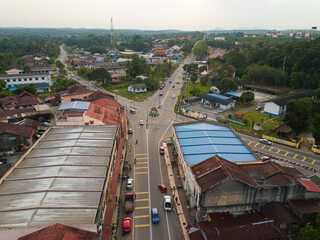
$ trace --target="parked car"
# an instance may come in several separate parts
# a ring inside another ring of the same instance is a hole
[[[133,179],[131,178],[127,180],[127,184],[126,189],[128,190],[132,190],[133,188]]]
[[[173,94],[172,97],[172,99],[175,99],[175,94]]]
[[[38,133],[43,133],[47,130],[41,129],[40,129],[39,128]]]
[[[158,186],[162,193],[166,193],[167,191],[167,189],[165,185],[163,184],[158,184]]]
[[[123,233],[127,233],[131,232],[131,218],[129,217],[125,217],[123,220]]]
[[[164,155],[165,152],[164,147],[160,147],[160,154],[163,155]]]
[[[176,83],[179,84],[179,81]]]
[[[135,114],[136,113],[134,109],[130,109],[130,113]]]
[[[172,88],[175,88],[175,85],[172,85]]]
[[[159,214],[157,208],[152,208],[151,217],[152,215],[152,222],[156,224],[159,223]]]
[[[267,162],[273,160],[271,158],[267,156],[262,156],[264,157],[261,157],[262,162]]]
[[[163,96],[163,95],[162,91],[159,95],[162,96]]]
[[[51,123],[45,122],[41,122],[41,126],[49,126],[50,124]]]
[[[142,119],[141,121],[140,119],[139,124],[142,125],[144,124]]]
[[[260,139],[260,142],[264,144],[269,145],[271,146],[272,144],[272,142],[266,139]]]
[[[172,83],[172,81],[169,81],[169,83]]]
[[[256,109],[256,111],[260,111],[261,110],[261,106],[257,106]]]
[[[164,210],[172,210],[171,198],[172,197],[167,195],[165,196],[164,197]]]
[[[128,130],[128,134],[133,134],[133,132],[132,128],[129,128]]]

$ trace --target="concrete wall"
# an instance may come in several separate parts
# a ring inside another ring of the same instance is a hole
[[[280,106],[279,106],[276,104],[272,102],[267,102],[266,104],[265,102],[264,111],[266,113],[268,113],[276,116],[281,115],[280,112]]]
[[[85,101],[93,92],[89,92],[87,93],[79,94],[71,95],[61,96],[61,103],[64,103],[73,101],[73,99],[78,99],[76,100],[80,99]]]

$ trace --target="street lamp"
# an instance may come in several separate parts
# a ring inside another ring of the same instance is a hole
[[[147,118],[146,122],[148,125],[148,101],[147,104]]]

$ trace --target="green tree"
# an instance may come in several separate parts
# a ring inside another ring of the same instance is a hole
[[[192,83],[195,83],[197,81],[198,77],[196,73],[192,73],[191,78],[190,79]]]
[[[320,88],[317,88],[315,92],[316,92],[316,99],[319,100],[320,100]]]
[[[239,100],[242,102],[247,103],[248,103],[254,100],[254,93],[249,91],[247,92],[243,92],[241,95]]]
[[[77,71],[79,75],[84,76],[82,77],[87,77],[88,79],[88,77],[91,72],[92,71],[88,68],[84,67],[80,67]]]
[[[227,91],[231,90],[233,91],[237,90],[238,86],[236,82],[231,78],[223,78],[220,82],[219,87],[221,91]]]
[[[204,86],[209,82],[209,75],[203,75],[205,76],[201,76],[200,79],[200,83],[203,87]]]
[[[200,97],[202,94],[202,93],[199,87],[194,87],[194,88],[190,90],[190,93],[191,95]]]
[[[6,89],[6,86],[7,82],[5,80],[1,79],[0,80],[0,92]]]
[[[195,46],[193,49],[193,51],[194,55],[198,58],[196,59],[200,59],[206,55],[208,46],[207,45],[205,41],[203,40],[204,41],[199,41]]]
[[[104,83],[102,84],[106,84],[110,82],[111,82],[111,74],[104,68],[96,68],[98,69],[93,70],[88,76],[90,80],[94,80],[100,82]]]
[[[17,95],[19,95],[21,92],[26,91],[32,94],[36,95],[37,93],[37,89],[35,85],[33,84],[28,84],[28,85],[21,87],[19,87],[13,92]]]
[[[311,224],[313,225],[306,225],[305,227],[301,228],[299,233],[298,240],[320,240],[320,211],[315,218],[316,219],[312,219]]]

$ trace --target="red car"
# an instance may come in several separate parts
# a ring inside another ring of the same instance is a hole
[[[163,96],[163,93],[158,94],[161,96]]]
[[[164,155],[165,152],[163,147],[160,147],[160,154],[163,155]]]
[[[158,186],[162,193],[166,193],[167,191],[167,189],[165,185],[163,184],[158,184]]]
[[[123,220],[123,233],[127,233],[131,232],[131,218],[129,217],[125,217]]]

